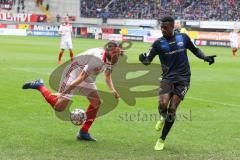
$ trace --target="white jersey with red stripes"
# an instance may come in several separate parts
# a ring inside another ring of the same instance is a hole
[[[96,76],[108,68],[111,69],[112,66],[106,63],[106,57],[105,50],[101,48],[93,48],[95,49],[90,49],[76,56],[72,62],[66,67],[62,75],[61,83],[60,84],[59,93],[63,92],[66,88],[66,86],[70,85],[72,81],[73,81],[79,76],[82,71],[85,71],[88,75],[88,76],[83,82],[79,84],[78,91],[80,91],[82,95],[87,95],[92,91],[97,89],[95,84]],[[71,98],[76,91],[76,89],[66,96],[66,98],[71,99]]]
[[[231,32],[230,35],[231,48],[238,48],[238,44],[239,38],[238,37],[238,33],[234,32]]]
[[[111,68],[112,66],[106,63],[106,59],[105,50],[102,48],[92,48],[94,49],[90,49],[80,54],[75,57],[73,63],[77,63],[81,69],[83,66],[83,71],[84,71],[89,74],[87,75],[93,76],[98,74],[102,72],[107,68]]]
[[[64,41],[71,40],[72,30],[72,25],[70,24],[61,24],[59,30],[59,31],[61,34],[62,41]]]

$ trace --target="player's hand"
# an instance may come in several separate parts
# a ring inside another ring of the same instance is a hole
[[[215,59],[213,59],[217,56],[215,55],[211,55],[213,56],[206,56],[204,59],[204,61],[209,62],[209,65],[213,64],[215,61]]]
[[[139,56],[139,60],[140,62],[144,62],[145,61],[147,56],[146,53],[141,53]]]
[[[116,91],[114,91],[116,90],[112,91],[112,93],[116,99],[119,99],[120,98],[120,94]]]
[[[147,60],[147,54],[145,53],[141,53],[139,56],[139,61],[143,63],[145,65],[149,65],[150,64]]]

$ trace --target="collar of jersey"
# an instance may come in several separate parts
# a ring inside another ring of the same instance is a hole
[[[108,65],[113,65],[107,62],[107,58],[106,51],[104,51],[102,59],[104,63]]]

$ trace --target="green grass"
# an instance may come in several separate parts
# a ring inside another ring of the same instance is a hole
[[[21,85],[26,81],[41,77],[47,82],[51,73],[57,66],[57,56],[59,49],[59,38],[33,37],[10,37],[0,36],[0,89],[1,93],[0,100],[0,159],[40,159],[56,159],[60,160],[65,159],[87,159],[91,160],[98,159],[134,159],[138,160],[169,159],[239,159],[240,155],[240,130],[239,126],[240,122],[239,116],[240,110],[240,96],[239,92],[240,88],[240,58],[232,58],[230,49],[226,48],[208,47],[200,47],[206,54],[214,54],[218,55],[216,64],[210,66],[189,53],[192,73],[191,83],[191,87],[184,100],[181,104],[178,110],[179,116],[185,116],[177,120],[172,129],[166,141],[165,150],[160,152],[153,151],[153,148],[159,135],[154,129],[155,121],[150,119],[145,120],[144,115],[157,114],[157,97],[149,98],[138,98],[136,105],[132,107],[121,101],[116,109],[110,113],[97,119],[90,131],[99,141],[95,143],[83,142],[76,142],[75,136],[79,129],[68,122],[61,121],[56,117],[54,112],[43,99],[37,91],[25,91],[21,90]],[[103,46],[106,41],[83,39],[74,39],[74,52],[78,53],[90,48]],[[131,63],[138,63],[138,54],[145,51],[149,48],[150,44],[138,43],[134,43],[133,47],[129,51],[129,57],[128,61]],[[73,106],[87,106],[87,101],[82,98],[74,98]],[[105,87],[101,78],[97,81],[100,88]],[[138,119],[133,117],[139,113],[143,116]],[[64,56],[64,60],[69,59],[67,51]],[[126,119],[126,114],[128,114],[128,122]],[[156,58],[155,63],[159,62]]]

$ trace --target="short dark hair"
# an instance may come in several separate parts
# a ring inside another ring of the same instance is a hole
[[[121,47],[120,43],[116,41],[110,41],[106,44],[105,48],[116,47]]]
[[[174,23],[176,21],[170,16],[166,16],[162,18],[161,21],[163,23],[169,22],[170,23]]]

